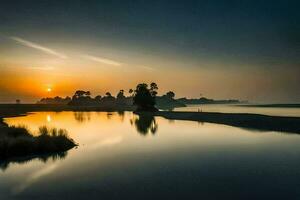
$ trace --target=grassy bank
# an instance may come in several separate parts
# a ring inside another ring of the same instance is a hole
[[[271,116],[256,114],[250,114],[228,113],[223,113],[201,112],[178,112],[161,111],[152,114],[154,115],[163,117],[167,119],[178,120],[186,120],[193,121],[214,123],[227,125],[245,128],[249,129],[253,129],[265,131],[274,131],[296,133],[300,134],[300,117],[283,117]]]
[[[32,135],[27,129],[23,127],[19,127],[9,126],[3,122],[1,122],[0,127],[0,160],[6,160],[18,157],[29,156],[33,156],[63,152],[64,152],[76,146],[75,142],[69,138],[66,131],[62,129],[49,129],[46,127],[40,127],[39,132],[37,136]]]

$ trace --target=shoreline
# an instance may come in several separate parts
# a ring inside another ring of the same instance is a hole
[[[214,123],[249,129],[252,129],[260,131],[272,131],[292,133],[300,134],[300,117],[271,116],[267,115],[258,114],[236,113],[229,113],[207,112],[170,111],[146,112],[134,112],[134,106],[122,106],[108,107],[103,106],[99,107],[91,106],[81,106],[51,105],[29,104],[22,104],[18,105],[14,104],[0,104],[0,127],[5,125],[4,120],[2,119],[12,117],[25,116],[32,112],[51,111],[55,112],[70,111],[76,111],[115,112],[126,111],[133,112],[137,114],[143,114],[161,117],[172,120],[184,120],[202,122]]]
[[[247,107],[252,107],[256,108],[254,107],[261,108],[300,108],[300,104],[294,103],[292,104],[244,104],[236,105],[234,106]]]
[[[160,111],[152,114],[156,116],[164,117],[165,119],[176,120],[185,120],[192,121],[213,123],[226,125],[243,128],[264,131],[272,131],[292,133],[300,134],[300,117],[289,117],[271,116],[258,114],[236,113],[228,113],[206,112],[192,112]],[[138,114],[143,114],[142,112]]]
[[[32,135],[27,129],[23,127],[9,126],[4,120],[4,118],[16,117],[21,116],[25,116],[33,112],[38,111],[37,109],[31,110],[27,108],[18,109],[18,106],[14,105],[5,107],[2,104],[0,107],[0,169],[4,170],[8,167],[9,163],[13,163],[26,162],[33,159],[39,159],[46,160],[51,157],[55,158],[60,157],[65,157],[67,151],[79,145],[72,140],[74,139],[69,138],[66,131],[62,129],[49,129],[46,127],[40,127],[40,134],[37,136]]]

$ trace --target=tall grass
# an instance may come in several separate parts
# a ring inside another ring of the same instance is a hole
[[[51,129],[44,126],[40,127],[38,135],[34,136],[28,131],[26,127],[18,127],[13,126],[0,129],[0,158],[5,159],[13,157],[27,156],[45,154],[57,153],[66,151],[76,146],[75,142],[69,137],[66,130],[53,128]]]

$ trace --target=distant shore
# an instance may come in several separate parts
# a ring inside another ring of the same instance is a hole
[[[177,112],[162,111],[152,114],[155,116],[159,116],[163,117],[167,119],[176,120],[186,120],[193,121],[214,123],[227,125],[244,128],[250,129],[254,129],[264,131],[274,131],[294,133],[300,133],[300,117],[284,117],[263,115],[259,114],[227,113],[205,112]]]
[[[236,106],[249,107],[264,107],[269,108],[267,107],[272,108],[300,108],[300,104],[244,104],[246,105],[240,104],[242,105],[238,105]]]

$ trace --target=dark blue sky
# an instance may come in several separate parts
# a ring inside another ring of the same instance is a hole
[[[185,1],[151,1],[142,0],[138,1],[94,0],[63,0],[57,1],[33,0],[7,1],[3,0],[0,7],[0,33],[2,37],[17,36],[32,41],[52,43],[59,43],[67,45],[77,41],[88,46],[99,44],[113,48],[137,52],[147,55],[159,56],[169,59],[175,57],[183,62],[188,61],[193,64],[182,66],[186,68],[201,68],[203,60],[218,63],[227,63],[226,68],[239,70],[243,68],[252,68],[262,70],[284,69],[293,71],[293,74],[300,72],[299,66],[300,62],[300,1],[292,0],[223,0],[215,1],[211,0]],[[210,68],[228,70],[222,65],[209,65]],[[286,84],[293,92],[296,88],[294,84],[290,86]],[[300,98],[300,94],[298,93],[290,99]],[[300,79],[294,78],[293,83]]]
[[[253,0],[200,1],[116,1],[112,0],[106,1],[69,0],[53,1],[34,0],[18,1],[11,0],[1,3],[0,14],[1,32],[8,33],[17,31],[22,35],[26,35],[43,33],[43,35],[60,35],[65,38],[77,36],[81,38],[96,39],[100,37],[109,38],[110,42],[118,44],[122,43],[151,51],[158,51],[162,50],[178,52],[197,58],[198,53],[216,58],[229,59],[238,59],[269,64],[280,62],[288,62],[292,65],[299,65],[300,31],[299,21],[300,23],[299,1]]]

